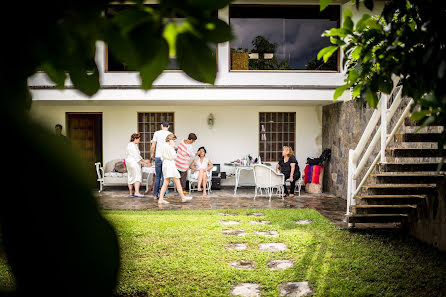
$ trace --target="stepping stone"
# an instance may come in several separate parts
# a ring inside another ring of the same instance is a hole
[[[225,221],[220,221],[221,224],[226,225],[236,225],[242,223],[239,221],[234,221],[229,220]]]
[[[264,216],[266,214],[262,213],[248,213],[247,216],[258,216],[256,217],[260,216]]]
[[[313,224],[313,221],[311,220],[297,220],[296,222],[295,220],[296,224],[303,225]]]
[[[272,223],[269,221],[264,221],[260,220],[262,221],[250,221],[250,224],[258,225],[260,224],[265,225],[269,225]]]
[[[231,262],[231,266],[232,266],[238,269],[242,269],[249,270],[253,269],[255,263],[246,261],[240,260],[232,263]]]
[[[268,262],[267,265],[270,270],[282,270],[293,267],[294,266],[294,262],[290,260],[272,260]]]
[[[251,283],[243,283],[236,286],[231,289],[231,295],[233,296],[252,297],[259,297],[260,295],[260,285]]]
[[[244,230],[224,230],[222,233],[226,235],[232,235],[241,236],[245,236],[246,234]]]
[[[284,283],[279,285],[280,295],[281,296],[299,297],[304,296],[309,296],[315,293],[314,292],[310,287],[307,281],[303,282],[292,282]]]
[[[238,216],[238,213],[219,213],[220,216]]]
[[[255,234],[258,235],[263,236],[276,237],[278,236],[278,232],[273,230],[271,231],[255,231]]]
[[[230,250],[246,250],[248,247],[248,245],[244,243],[232,243],[234,244],[230,244],[226,247]]]
[[[259,250],[264,251],[281,251],[286,250],[288,249],[286,245],[283,243],[260,243],[259,248]]]

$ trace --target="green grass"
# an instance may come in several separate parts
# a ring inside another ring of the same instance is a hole
[[[352,232],[338,228],[317,212],[309,209],[244,209],[239,210],[123,211],[105,211],[105,215],[116,228],[120,241],[122,258],[120,279],[117,290],[117,295],[130,296],[229,296],[231,287],[240,283],[253,282],[261,285],[262,296],[279,296],[279,283],[295,281],[308,281],[315,292],[315,296],[446,296],[446,256],[433,249],[397,232]],[[292,259],[296,266],[282,271],[270,271],[265,264],[272,259]],[[258,252],[258,245],[263,242],[284,242],[290,249],[280,252]],[[253,270],[239,270],[229,265],[236,260],[247,260],[256,262]],[[11,284],[11,278],[4,260],[0,256],[0,283]],[[230,251],[226,249],[227,244],[241,242],[249,244],[249,249],[242,251]],[[277,238],[256,236],[254,230],[277,230],[280,234]],[[244,229],[248,234],[244,237],[223,235],[222,231],[227,229]],[[220,220],[240,220],[243,224],[231,226],[220,225]],[[270,220],[272,225],[250,225],[250,220]],[[296,225],[294,220],[309,219],[315,222],[311,225]],[[266,217],[245,216],[250,212],[264,212]],[[219,212],[238,212],[239,216],[220,216]]]

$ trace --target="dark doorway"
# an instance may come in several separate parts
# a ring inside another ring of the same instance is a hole
[[[78,152],[80,156],[86,163],[88,170],[89,179],[92,181],[97,181],[96,172],[94,162],[102,162],[102,113],[67,113],[67,135],[70,139],[73,146]]]

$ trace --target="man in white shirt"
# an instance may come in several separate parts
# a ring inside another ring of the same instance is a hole
[[[166,137],[172,132],[168,131],[169,127],[169,121],[163,121],[161,125],[161,130],[159,130],[154,133],[151,145],[151,158],[155,160],[155,176],[154,194],[158,199],[160,187],[163,183],[162,164],[161,154],[162,152],[162,147],[166,142]]]

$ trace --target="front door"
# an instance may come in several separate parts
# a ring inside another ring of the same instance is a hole
[[[79,153],[80,157],[86,162],[88,170],[89,178],[92,182],[97,180],[94,162],[102,162],[102,113],[67,113],[67,133],[75,150]]]

